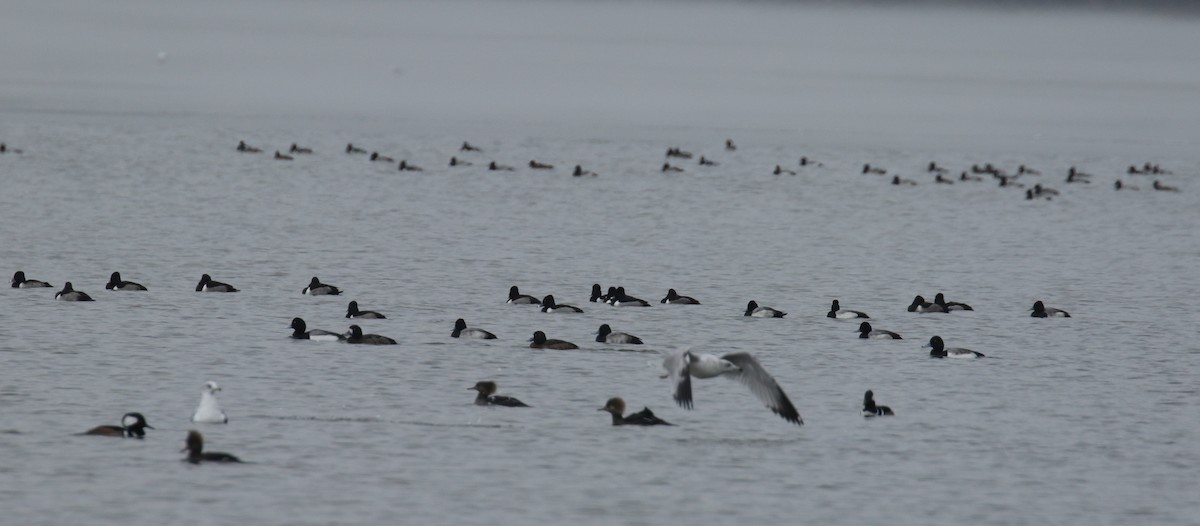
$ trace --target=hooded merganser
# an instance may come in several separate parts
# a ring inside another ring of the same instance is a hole
[[[386,316],[376,311],[360,311],[357,301],[349,301],[348,308],[345,318],[383,319],[386,319]]]
[[[609,399],[604,407],[597,410],[609,412],[612,416],[612,425],[616,426],[627,425],[637,425],[641,426],[658,425],[674,425],[655,416],[651,410],[645,408],[640,412],[631,414],[627,416],[623,416],[626,407],[625,402],[621,397],[615,397]]]
[[[526,407],[531,407],[515,398],[507,396],[500,396],[494,395],[497,389],[497,384],[492,381],[479,381],[472,387],[467,389],[477,391],[478,393],[474,401],[475,405],[485,406]]]
[[[335,286],[323,284],[319,281],[318,277],[314,276],[311,280],[309,285],[302,290],[302,294],[307,295],[338,295],[342,292]]]
[[[221,387],[214,381],[207,381],[203,387],[200,402],[191,419],[192,422],[201,423],[228,423],[228,417],[220,408],[215,393],[221,391]]]
[[[135,291],[147,291],[146,287],[137,283],[129,281],[123,281],[119,272],[113,272],[110,277],[110,279],[104,287],[108,290]]]
[[[198,292],[238,292],[238,290],[231,285],[213,280],[208,274],[203,274],[201,279],[195,289]]]
[[[148,424],[142,414],[137,412],[131,412],[124,415],[121,422],[121,426],[105,425],[95,427],[83,433],[83,435],[109,436],[116,437],[135,438],[142,439],[145,435],[144,429],[155,429]]]
[[[496,335],[488,331],[477,328],[468,328],[464,319],[460,318],[456,320],[454,328],[451,334],[452,337],[457,338],[461,337],[479,339],[497,339]]]

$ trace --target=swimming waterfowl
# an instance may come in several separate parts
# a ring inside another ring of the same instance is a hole
[[[908,307],[908,312],[947,312],[943,306],[925,301],[924,296],[917,295]]]
[[[708,159],[702,155],[699,160],[699,164],[703,166],[716,166],[720,164]]]
[[[424,169],[415,165],[408,164],[406,160],[400,160],[398,167],[399,171],[409,171],[420,172]]]
[[[6,153],[10,153],[19,154],[23,153],[23,150],[15,148],[11,148],[4,143],[0,141],[0,154]]]
[[[491,161],[488,166],[489,170],[494,171],[514,171],[514,168],[511,166],[503,165],[499,164],[494,161]]]
[[[1053,199],[1049,196],[1040,196],[1036,194],[1033,189],[1028,189],[1025,194],[1026,196],[1026,200],[1032,200],[1036,198],[1041,198],[1048,201]]]
[[[935,183],[942,184],[954,184],[953,180],[948,179],[939,174],[935,178]]]
[[[691,378],[705,379],[720,376],[735,380],[749,388],[753,394],[773,412],[789,422],[801,425],[803,422],[797,410],[773,377],[768,373],[753,356],[745,352],[729,353],[719,357],[711,354],[700,354],[685,349],[672,353],[666,353],[663,364],[673,385],[674,399],[682,408],[693,409]]]
[[[678,173],[684,171],[682,168],[670,165],[669,163],[664,162],[660,171],[665,172]]]
[[[725,149],[728,151],[734,151],[738,150],[736,145],[732,139],[726,139],[725,144]]]
[[[67,301],[94,301],[89,295],[81,291],[74,290],[71,282],[66,282],[63,289],[54,295],[56,300]]]
[[[1035,184],[1032,190],[1036,196],[1040,196],[1044,195],[1055,196],[1059,195],[1059,191],[1055,189],[1043,186],[1039,184]]]
[[[387,162],[395,162],[394,159],[389,156],[382,155],[377,152],[372,152],[369,159],[372,161]]]
[[[697,305],[701,303],[694,298],[687,296],[682,296],[677,293],[675,289],[671,288],[668,291],[665,297],[660,300],[660,303],[675,304],[693,304]]]
[[[345,318],[381,319],[386,319],[386,316],[376,311],[360,311],[357,301],[349,301],[348,308]]]
[[[1041,175],[1041,172],[1037,170],[1029,168],[1025,165],[1021,164],[1018,169],[1018,175],[1024,174],[1031,175]]]
[[[931,173],[945,173],[948,171],[943,167],[941,167],[936,164],[936,162],[931,161],[928,166],[927,171]]]
[[[807,166],[811,165],[820,167],[825,166],[821,162],[810,159],[805,156],[801,156],[799,160],[799,166]]]
[[[946,348],[942,339],[940,336],[933,336],[930,340],[928,344],[924,345],[923,348],[931,348],[930,357],[943,358],[963,358],[972,359],[985,357],[983,354],[969,349],[961,348]]]
[[[203,274],[201,279],[195,289],[198,292],[238,292],[238,290],[231,285],[213,280],[208,274]]]
[[[452,157],[448,165],[452,167],[463,166],[473,166],[473,163],[466,161],[460,160],[452,156]]]
[[[1170,186],[1162,184],[1159,180],[1154,180],[1153,185],[1152,184],[1154,190],[1158,191],[1175,192],[1179,192],[1177,187]]]
[[[1018,188],[1024,188],[1024,184],[1016,182],[1014,182],[1012,177],[1004,176],[998,176],[999,182],[1000,180],[999,187]]]
[[[892,184],[895,185],[910,185],[914,186],[918,183],[910,179],[902,178],[897,175],[893,177]]]
[[[1070,317],[1069,313],[1063,310],[1055,308],[1046,308],[1040,299],[1033,304],[1031,317],[1041,318],[1052,317],[1063,317],[1065,318]]]
[[[354,146],[350,143],[348,143],[345,150],[349,154],[365,154],[367,153],[365,149],[359,148]]]
[[[342,292],[335,286],[321,283],[318,278],[319,277],[313,276],[308,286],[307,285],[302,291],[302,295],[338,295]]]
[[[481,149],[470,144],[464,141],[460,147],[460,151],[470,151],[481,152]]]
[[[870,389],[865,392],[863,405],[862,416],[870,418],[870,417],[885,416],[893,416],[894,414],[891,408],[887,406],[877,405],[873,397],[873,393]]]
[[[773,172],[773,175],[796,175],[795,171],[784,169],[779,165],[777,163]]]
[[[215,393],[221,391],[221,387],[214,381],[207,381],[202,388],[201,398],[198,406],[190,420],[196,423],[228,423],[228,416],[220,409]]]
[[[110,277],[110,279],[104,287],[108,290],[133,291],[144,291],[148,289],[145,286],[131,281],[123,281],[119,272],[113,272]]]
[[[639,338],[630,334],[619,332],[613,332],[608,324],[602,324],[599,328],[595,341],[602,343],[642,345],[643,341]]]
[[[684,151],[676,147],[672,147],[667,149],[666,156],[669,157],[674,157],[688,159],[692,158],[693,154],[690,152]]]
[[[960,181],[970,181],[979,182],[983,180],[982,177],[968,175],[965,171],[960,174]]]
[[[528,295],[520,294],[517,286],[510,287],[507,303],[512,304],[541,304],[540,300],[532,296]]]
[[[298,146],[297,143],[292,143],[289,150],[289,153],[298,154],[312,154],[313,152],[312,148],[302,147]]]
[[[942,307],[947,312],[956,310],[967,311],[972,311],[974,310],[970,305],[959,302],[947,302],[943,294],[943,293],[938,292],[935,297],[934,303]]]
[[[616,288],[615,295],[608,299],[608,303],[614,306],[621,307],[635,306],[638,307],[647,307],[651,305],[645,300],[628,295],[623,287],[620,286]]]
[[[900,335],[894,332],[885,330],[876,330],[867,322],[861,322],[858,330],[860,339],[903,339]]]
[[[144,429],[155,429],[147,423],[143,415],[137,412],[131,412],[124,415],[121,422],[121,426],[107,425],[98,426],[83,433],[83,435],[89,435],[119,437],[142,439],[145,435]]]
[[[548,339],[543,331],[535,331],[530,341],[530,348],[539,348],[559,350],[563,350],[578,349],[578,346],[573,343],[567,341],[555,339]]]
[[[529,167],[532,169],[553,169],[555,166],[548,164],[539,162],[535,160],[529,160]]]
[[[597,174],[591,171],[582,169],[581,165],[576,164],[572,175],[577,177],[584,176],[596,176]]]
[[[477,391],[478,393],[474,401],[475,405],[486,406],[525,407],[531,407],[515,398],[507,396],[498,396],[493,394],[497,391],[497,384],[492,381],[479,381],[472,387],[467,389]]]
[[[649,426],[652,425],[674,425],[654,415],[652,411],[645,407],[641,412],[631,414],[627,416],[623,416],[626,407],[625,402],[621,397],[615,397],[609,399],[604,407],[597,410],[609,412],[612,416],[612,425],[616,426],[629,425]]]
[[[197,430],[190,430],[187,436],[185,448],[180,452],[185,451],[189,453],[185,460],[193,464],[199,464],[203,462],[232,463],[239,463],[243,461],[233,455],[222,452],[203,452],[203,437]]]
[[[1114,183],[1114,188],[1119,191],[1124,190],[1139,191],[1139,187],[1133,185],[1129,185],[1125,184],[1119,179]]]
[[[748,303],[744,316],[754,317],[783,318],[787,313],[768,307],[760,307],[755,301],[751,300]]]
[[[294,330],[290,337],[296,339],[319,341],[341,341],[346,338],[344,334],[324,330],[316,329],[308,331],[305,321],[298,317],[292,319],[290,327]]]
[[[363,334],[361,327],[357,325],[351,325],[346,336],[345,342],[351,344],[386,345],[394,345],[398,343],[394,339],[384,336],[376,334]]]
[[[869,164],[863,164],[862,174],[873,174],[882,175],[886,174],[887,170],[883,168],[877,167],[873,167]]]
[[[248,146],[244,141],[240,141],[236,149],[240,152],[247,153],[260,153],[261,149],[256,147]]]
[[[607,302],[607,296],[602,293],[601,285],[593,283],[589,299],[590,302]]]
[[[464,319],[460,318],[456,320],[454,328],[451,334],[452,337],[457,338],[461,337],[479,339],[496,339],[496,335],[486,330],[475,328],[468,328]]]
[[[38,280],[28,279],[23,271],[16,271],[10,283],[12,288],[41,288],[52,287],[52,285],[46,282]]]
[[[839,301],[836,299],[832,301],[831,310],[827,313],[827,317],[832,318],[841,319],[864,318],[871,318],[865,313],[860,311],[845,309],[841,309]]]
[[[294,160],[294,156],[282,154],[280,151],[276,150],[274,153],[274,159],[279,160],[287,160],[289,161]]]
[[[581,313],[584,311],[580,308],[572,305],[564,304],[560,305],[556,303],[553,295],[546,295],[542,300],[541,304],[542,306],[541,311],[548,313],[560,312],[567,313]]]

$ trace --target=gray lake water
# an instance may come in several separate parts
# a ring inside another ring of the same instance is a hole
[[[1139,14],[838,9],[779,5],[379,3],[257,3],[204,14],[126,0],[111,11],[69,2],[16,6],[0,23],[6,42],[0,77],[0,140],[25,152],[0,155],[0,263],[56,285],[53,289],[0,289],[0,509],[12,524],[567,524],[1195,524],[1200,508],[1197,320],[1200,316],[1200,187],[1195,186],[1200,34],[1194,22]],[[676,408],[657,353],[689,346],[704,353],[752,352],[777,379],[806,420],[799,428],[771,414],[740,384],[720,379],[695,381],[696,410]],[[993,181],[937,185],[923,168],[933,159],[957,172],[988,161],[1012,173],[1022,162],[1045,173],[1020,180],[1061,190],[1053,201],[1032,200]],[[396,347],[292,341],[288,323],[299,315],[313,328],[343,331],[350,299],[390,317],[357,323],[399,341]],[[612,395],[651,409],[675,427],[615,428],[598,408]],[[208,449],[236,453],[250,464],[193,466],[179,460],[187,429],[202,430]],[[155,428],[141,442],[76,435],[140,410]],[[548,314],[504,303],[509,286],[584,307],[582,315]],[[904,340],[860,341],[853,323],[824,317],[833,298]],[[219,381],[227,426],[190,423],[202,383]],[[477,408],[468,387],[485,378],[533,409]],[[616,308],[586,302],[591,284],[622,285],[652,308]],[[914,295],[940,292],[976,309],[947,315],[905,312]],[[933,334],[988,355],[982,360],[932,360],[922,346]],[[720,161],[716,168],[681,160],[682,175],[658,172],[670,145]],[[419,174],[342,152],[347,141],[422,166]],[[591,340],[602,322],[645,339],[644,347],[604,345]],[[495,341],[460,341],[448,337],[456,317],[500,335]],[[580,344],[576,351],[529,350],[527,341],[535,330]],[[898,416],[867,421],[858,414],[867,388]],[[341,297],[307,297],[299,293],[313,275],[346,291]],[[192,291],[203,272],[242,289],[235,295]],[[97,298],[92,304],[52,301],[64,280]],[[789,312],[784,320],[742,317],[750,299]],[[1036,299],[1071,312],[1070,319],[1031,319],[1028,310]],[[146,293],[104,291],[112,271],[148,286]],[[1127,165],[1157,161],[1174,175],[1126,176]],[[668,287],[702,300],[699,306],[658,305]],[[316,150],[289,163],[270,159],[294,141]],[[1091,184],[1064,183],[1070,165],[1093,174]],[[1133,28],[1140,36],[1135,46],[1105,36]],[[265,154],[238,154],[238,139],[265,148]],[[568,176],[575,163],[601,174],[593,179]],[[893,172],[920,182],[911,188],[887,184]],[[860,173],[865,162],[888,167],[888,177]],[[490,159],[518,167],[510,174],[485,170]],[[531,158],[557,165],[551,172],[522,168]],[[1181,193],[1151,191],[1155,177]],[[1113,192],[1118,177],[1142,190]],[[449,168],[451,154],[476,166]],[[800,169],[801,154],[825,165]],[[776,163],[801,174],[772,176]],[[485,152],[457,152],[463,139]],[[387,29],[392,19],[418,33]]]

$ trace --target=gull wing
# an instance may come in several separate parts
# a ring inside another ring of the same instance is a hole
[[[803,422],[798,412],[787,396],[771,375],[765,371],[756,359],[748,353],[742,352],[725,354],[722,358],[740,367],[740,372],[730,372],[722,375],[736,380],[749,388],[756,397],[775,413],[790,422],[802,426]]]
[[[691,382],[690,365],[694,358],[688,349],[683,349],[674,353],[668,353],[663,362],[663,366],[667,371],[673,386],[673,396],[678,405],[686,409],[693,409]]]

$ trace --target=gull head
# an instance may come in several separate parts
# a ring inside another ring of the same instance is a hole
[[[204,384],[203,389],[204,392],[213,393],[220,391],[221,387],[214,381],[209,381]]]

